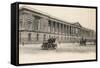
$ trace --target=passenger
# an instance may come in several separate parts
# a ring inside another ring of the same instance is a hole
[[[52,43],[52,38],[49,38],[48,41],[48,43]]]
[[[44,40],[43,42],[42,49],[48,50],[49,49],[56,49],[57,45],[58,44],[54,42],[56,42],[56,38],[52,38],[54,37],[47,39],[49,40]]]

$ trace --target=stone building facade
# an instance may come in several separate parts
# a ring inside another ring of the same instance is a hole
[[[59,42],[65,43],[70,42],[79,42],[80,38],[82,38],[82,37],[86,39],[95,39],[96,35],[95,37],[95,32],[93,30],[82,27],[79,23],[80,22],[72,23],[74,24],[64,21],[60,20],[57,18],[53,17],[49,15],[47,15],[38,11],[29,9],[27,8],[20,8],[19,11],[19,42],[22,43],[22,42],[27,43],[42,43],[44,39],[45,40],[46,40],[52,37],[58,38],[56,39],[60,41]]]

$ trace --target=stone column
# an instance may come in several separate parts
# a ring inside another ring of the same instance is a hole
[[[51,33],[53,33],[53,22],[51,20]]]
[[[80,29],[81,37],[83,36],[83,31],[84,30]]]
[[[61,34],[61,24],[59,22],[59,34]]]
[[[59,33],[59,23],[57,21],[57,33]]]
[[[66,25],[66,35],[68,35],[68,25]]]
[[[64,35],[64,24],[62,24],[62,32]]]
[[[53,27],[54,25],[54,33],[56,33],[56,24],[57,23],[53,22],[54,23]]]
[[[59,22],[57,26],[58,26],[58,35],[59,33],[60,29],[59,31],[60,28],[59,27]]]
[[[53,22],[53,34],[55,31],[55,24],[53,20],[52,24]]]
[[[73,27],[71,27],[71,33],[73,36]]]
[[[77,36],[77,28],[75,26],[75,36]]]
[[[68,35],[70,36],[71,31],[70,26],[69,24],[68,26]]]
[[[55,22],[55,33],[57,33],[57,22]]]
[[[65,24],[64,31],[65,36],[66,34],[66,29],[67,29]]]
[[[61,23],[61,35],[63,32],[63,25]]]
[[[77,35],[80,36],[81,35],[81,31],[79,27],[78,30],[78,31]]]
[[[74,35],[74,30],[75,30],[73,26],[72,28],[72,35]]]
[[[70,25],[69,28],[69,35],[71,35],[71,30],[72,30]]]
[[[51,20],[48,20],[48,27],[50,34],[51,32]]]

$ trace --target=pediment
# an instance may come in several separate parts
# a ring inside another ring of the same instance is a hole
[[[78,22],[72,24],[75,25],[79,27],[82,27],[80,23]]]

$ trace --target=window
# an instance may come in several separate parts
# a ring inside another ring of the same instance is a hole
[[[51,26],[51,21],[49,20],[48,20],[50,28]]]
[[[22,27],[22,21],[23,23],[22,19],[20,19],[19,24],[20,27]]]
[[[48,20],[49,24],[48,22],[48,27],[50,33],[51,31],[51,22],[52,21]]]
[[[76,28],[76,35],[78,32],[78,28]]]
[[[38,30],[38,23],[39,23],[38,19],[35,19],[34,29],[37,30]]]
[[[61,34],[63,31],[63,25],[61,23]]]
[[[30,21],[29,20],[27,24],[28,30],[30,27],[32,22]]]
[[[40,17],[38,16],[34,16],[35,20],[34,18],[34,30],[38,30],[39,25],[40,21]]]
[[[36,39],[38,42],[39,38],[39,34],[37,34],[36,38],[37,37]]]
[[[59,23],[57,21],[57,32],[59,32]]]
[[[31,33],[29,33],[28,35],[28,39],[30,42],[31,38]]]
[[[44,33],[43,40],[46,40],[46,35]]]

